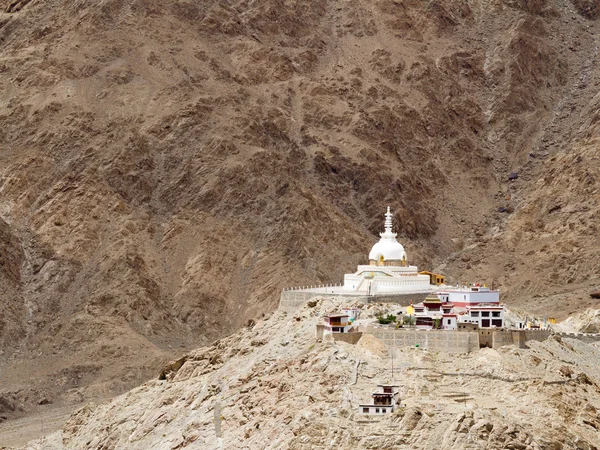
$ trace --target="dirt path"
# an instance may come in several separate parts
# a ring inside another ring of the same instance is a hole
[[[78,407],[67,406],[65,407],[55,407],[27,417],[7,421],[0,424],[0,447],[22,446],[29,441],[43,436],[58,430]]]

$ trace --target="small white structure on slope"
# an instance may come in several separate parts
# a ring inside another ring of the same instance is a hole
[[[349,320],[349,314],[333,314],[324,317],[324,334],[339,333],[348,333],[352,327],[352,324]]]
[[[359,413],[364,414],[386,414],[393,413],[397,405],[399,393],[399,386],[395,385],[377,385],[380,391],[372,393],[373,403],[371,404],[359,404]]]
[[[388,206],[385,216],[385,231],[380,234],[381,238],[372,248],[369,254],[369,265],[359,265],[356,273],[344,275],[343,291],[368,295],[387,294],[407,294],[426,293],[435,291],[438,287],[430,285],[430,276],[419,274],[417,267],[408,265],[406,252],[403,246],[396,239],[397,234],[392,231],[392,215]]]

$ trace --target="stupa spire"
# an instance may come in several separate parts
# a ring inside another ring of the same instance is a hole
[[[397,234],[392,232],[392,219],[393,215],[390,211],[390,207],[388,205],[386,215],[385,213],[384,233],[380,233],[380,236],[385,237],[391,237],[395,238]]]
[[[387,233],[391,233],[392,231],[392,215],[390,211],[390,207],[388,205],[387,210],[387,211],[385,215],[386,219],[385,220],[385,232]]]

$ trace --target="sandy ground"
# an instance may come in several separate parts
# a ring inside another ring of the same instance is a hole
[[[71,414],[77,407],[70,406],[52,407],[27,417],[12,420],[8,420],[0,424],[0,446],[20,446],[25,445],[30,440],[39,438],[57,430],[64,424]]]

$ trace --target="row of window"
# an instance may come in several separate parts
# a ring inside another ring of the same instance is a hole
[[[375,408],[375,413],[387,413],[388,411],[388,409],[386,408]],[[366,407],[363,407],[363,413],[368,413],[370,412],[370,408]],[[389,410],[391,413],[391,409],[389,409]]]
[[[480,317],[480,312],[478,311],[471,311],[471,317]],[[481,317],[490,317],[490,312],[488,311],[481,311]],[[498,311],[493,311],[492,313],[492,317],[500,317],[500,312]]]

